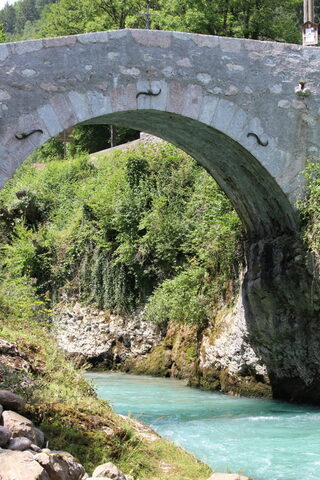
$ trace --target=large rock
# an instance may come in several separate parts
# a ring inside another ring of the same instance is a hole
[[[15,437],[17,438],[12,438],[6,446],[7,449],[17,451],[23,451],[27,450],[31,448],[32,442],[31,440],[25,437]]]
[[[0,427],[0,447],[2,447],[6,445],[9,441],[12,435],[12,433],[8,428],[1,426]]]
[[[215,473],[207,480],[253,480],[248,477],[237,474],[219,473]]]
[[[43,467],[34,459],[34,455],[30,452],[23,452],[8,450],[0,450],[0,480],[51,480]]]
[[[31,440],[35,444],[41,447],[44,441],[44,437],[41,431],[35,427],[33,425],[32,421],[21,415],[15,412],[9,410],[3,411],[3,423],[5,427],[11,430],[13,437],[25,437]]]
[[[0,404],[6,409],[21,410],[19,409],[23,408],[26,402],[23,398],[13,393],[8,390],[0,390]]]
[[[77,462],[73,456],[66,452],[51,452],[47,451],[35,455],[35,460],[44,468],[48,475],[50,480],[86,480],[88,477],[83,466]]]
[[[94,471],[92,475],[93,478],[99,478],[99,477],[112,479],[113,480],[126,480],[126,476],[111,462],[108,462],[97,467]]]

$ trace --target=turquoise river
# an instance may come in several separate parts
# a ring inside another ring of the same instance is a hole
[[[184,382],[176,380],[129,375],[118,373],[91,373],[86,375],[93,383],[99,396],[109,401],[116,412],[138,418],[166,438],[183,447],[208,464],[218,472],[239,472],[251,477],[255,480],[320,480],[320,408],[298,406],[275,401],[243,398],[235,398],[217,393],[205,392],[187,387]]]

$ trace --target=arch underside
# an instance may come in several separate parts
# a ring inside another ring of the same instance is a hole
[[[255,238],[274,237],[297,230],[297,222],[296,215],[287,197],[268,171],[262,166],[254,156],[239,144],[223,133],[198,121],[177,114],[152,110],[139,110],[137,111],[123,111],[91,119],[83,124],[111,124],[131,128],[155,135],[176,145],[194,158],[210,173],[227,195],[238,213],[246,228],[248,235],[251,239]]]

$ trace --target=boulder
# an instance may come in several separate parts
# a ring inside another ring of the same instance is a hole
[[[42,448],[44,441],[44,436],[42,432],[38,429],[34,427],[32,421],[21,415],[15,412],[6,409],[3,413],[3,423],[5,427],[12,431],[12,437],[25,437],[31,440],[32,442]]]
[[[44,433],[38,428],[33,426],[33,431],[35,435],[35,442],[34,442],[38,447],[42,448],[45,442],[45,440]]]
[[[253,480],[248,477],[237,474],[231,473],[233,474],[223,473],[215,473],[207,480]]]
[[[77,462],[73,456],[66,452],[54,452],[52,451],[48,454],[47,451],[39,453],[34,456],[35,460],[44,468],[47,473],[50,480],[86,480],[88,476],[85,471],[83,466]]]
[[[35,452],[40,453],[42,451],[40,447],[38,445],[32,444],[31,443],[30,450],[31,450]]]
[[[34,458],[33,453],[25,451],[26,452],[7,450],[0,450],[0,463],[1,467],[0,472],[0,480],[51,480],[45,470]]]
[[[19,410],[24,407],[25,403],[26,403],[24,399],[8,390],[0,390],[0,403],[4,409],[8,409]]]
[[[0,447],[4,447],[9,441],[12,435],[12,433],[8,428],[1,426],[0,427]]]
[[[92,477],[96,479],[97,478],[101,477],[114,480],[126,480],[126,476],[111,462],[108,462],[97,467],[94,471],[92,475]]]
[[[5,447],[6,448],[10,450],[19,451],[23,451],[27,450],[31,448],[32,442],[29,438],[23,437],[15,437],[17,438],[12,438],[9,442]]]

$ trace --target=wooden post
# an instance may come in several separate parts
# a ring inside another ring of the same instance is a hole
[[[314,4],[314,0],[304,0],[304,23],[309,21],[313,22],[315,21]]]

